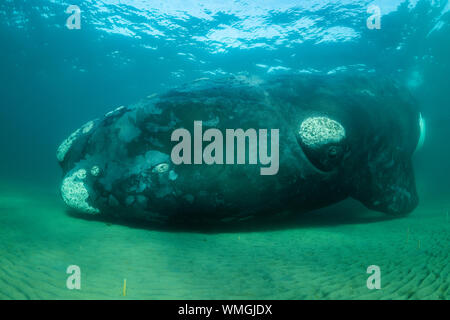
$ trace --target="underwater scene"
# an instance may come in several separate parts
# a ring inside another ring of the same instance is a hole
[[[152,300],[446,300],[450,299],[450,125],[450,0],[84,0],[4,0],[0,2],[0,300],[77,300],[81,299]]]

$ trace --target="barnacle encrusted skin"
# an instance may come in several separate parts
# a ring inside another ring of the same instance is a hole
[[[71,134],[68,138],[64,140],[58,148],[56,153],[57,159],[59,162],[63,162],[67,153],[70,149],[74,141],[82,134],[86,134],[90,132],[94,126],[94,121],[90,121],[84,125]]]
[[[308,118],[302,122],[299,131],[300,136],[304,144],[311,147],[319,147],[326,144],[331,143],[336,143],[340,141],[345,138],[346,134],[344,127],[338,122],[329,118],[321,116],[322,117],[312,117]]]
[[[166,163],[161,163],[154,167],[153,172],[162,173],[167,172],[169,169],[169,165]]]
[[[96,177],[100,175],[100,170],[99,166],[96,166],[96,165],[92,167],[90,172],[92,173],[90,174]]]
[[[126,107],[124,106],[119,106],[119,107],[113,110],[114,111],[110,111],[104,115],[106,116],[104,117],[108,117],[118,112],[119,111],[120,111]]]
[[[89,121],[89,122],[84,125],[83,125],[81,129],[83,134],[86,134],[90,132],[94,126],[94,121]]]
[[[76,139],[80,133],[81,130],[79,129],[74,132],[66,139],[64,140],[58,148],[57,151],[57,159],[60,163],[61,162],[64,160],[65,156],[70,148],[72,144]]]
[[[74,172],[70,175],[66,176],[62,183],[61,188],[61,194],[66,204],[70,207],[79,211],[91,214],[95,214],[99,213],[99,210],[90,206],[87,202],[87,200],[89,197],[89,192],[86,186],[84,181],[87,177],[87,173],[85,169],[80,169]]]

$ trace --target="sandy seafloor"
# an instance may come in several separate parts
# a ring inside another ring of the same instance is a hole
[[[0,299],[449,299],[449,253],[450,223],[447,211],[450,206],[450,200],[439,200],[425,197],[419,207],[408,217],[399,219],[386,219],[385,215],[368,211],[356,202],[347,202],[272,225],[223,230],[219,232],[161,231],[76,218],[68,214],[56,191],[46,191],[41,188],[9,183],[0,186]],[[81,290],[66,289],[66,267],[74,264],[81,267]],[[369,290],[366,285],[368,265],[378,265],[381,269],[381,290]],[[122,295],[124,279],[127,283],[126,296]]]

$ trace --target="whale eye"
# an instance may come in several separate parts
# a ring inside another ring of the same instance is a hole
[[[298,133],[298,140],[305,154],[310,162],[319,169],[323,171],[331,171],[339,164],[344,154],[346,133],[345,128],[337,121],[324,116],[320,117],[311,117],[304,120],[301,124]]]

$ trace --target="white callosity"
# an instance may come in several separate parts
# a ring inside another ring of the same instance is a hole
[[[153,172],[162,173],[167,172],[169,169],[169,165],[166,163],[161,163],[154,167]]]
[[[91,175],[95,176],[95,177],[99,176],[100,172],[100,168],[97,166],[93,166],[91,169]]]
[[[64,140],[58,148],[57,151],[57,160],[60,162],[64,161],[65,157],[67,153],[70,149],[74,141],[82,134],[86,134],[90,132],[94,126],[94,121],[90,121],[84,125],[80,128],[71,134],[68,138]]]
[[[319,147],[326,144],[331,143],[336,143],[340,141],[345,138],[346,134],[344,127],[338,122],[327,117],[312,117],[308,118],[302,122],[300,126],[299,133],[303,143],[308,146],[313,147]]]
[[[89,197],[89,193],[87,189],[84,181],[87,177],[87,173],[85,169],[80,169],[74,172],[70,175],[65,177],[62,183],[61,188],[61,192],[63,199],[68,206],[77,210],[87,213],[91,214],[95,214],[99,213],[99,210],[90,206],[87,202],[87,200]]]
[[[125,108],[125,106],[121,106],[117,108],[116,109],[105,114],[105,117],[108,117],[114,114],[115,113],[116,113],[121,110]]]

